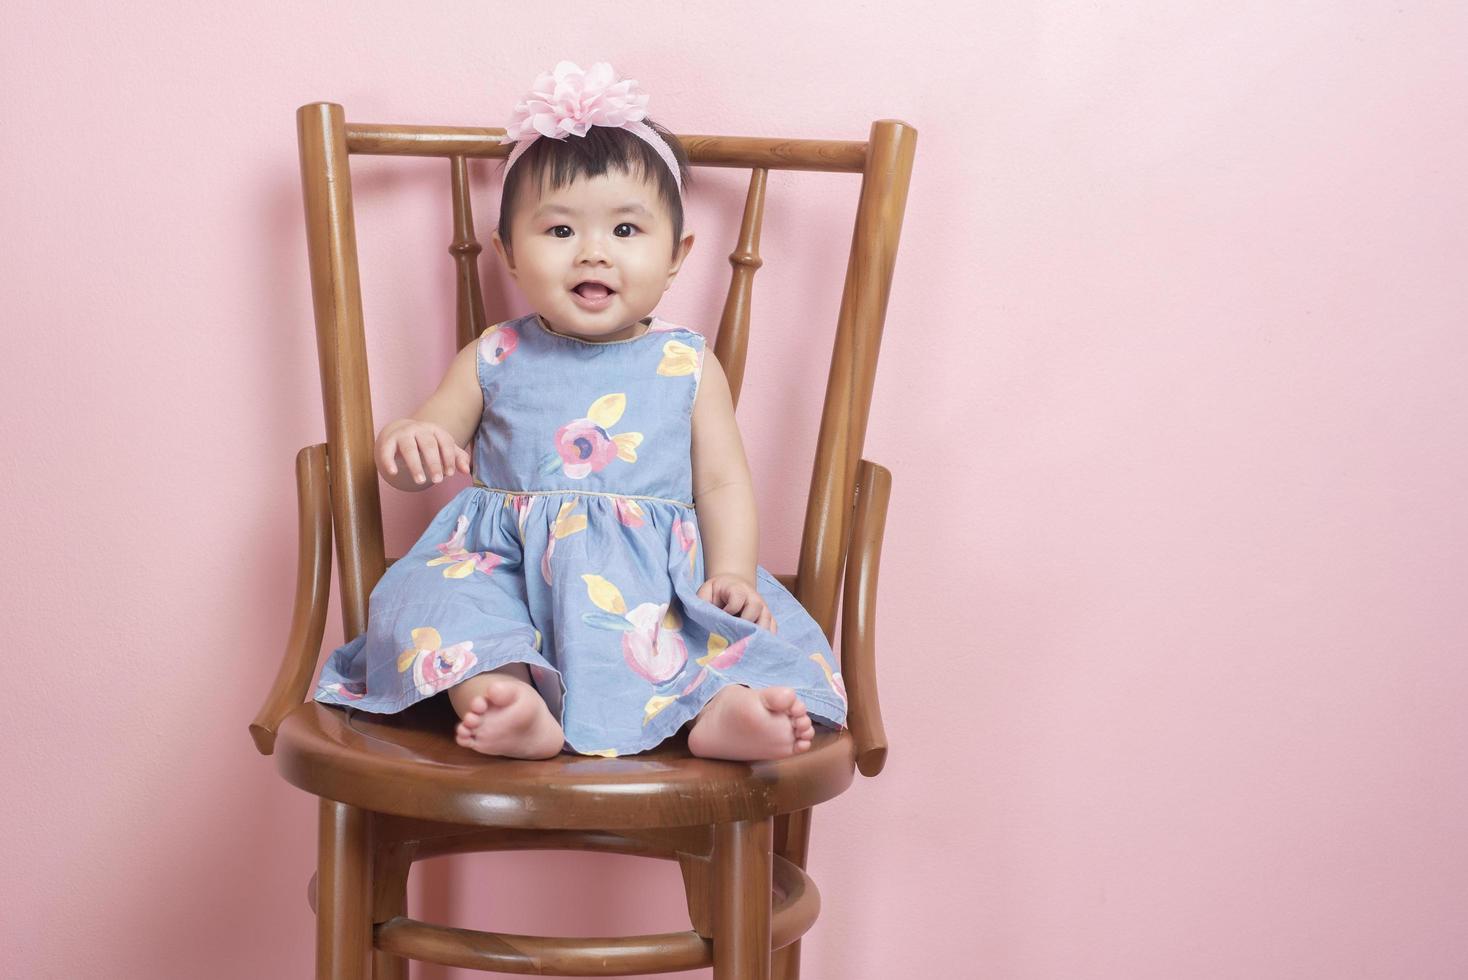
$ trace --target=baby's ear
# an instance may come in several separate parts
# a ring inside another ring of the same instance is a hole
[[[687,232],[680,241],[674,255],[667,282],[670,285],[690,251],[694,243],[695,237],[692,232]]]
[[[512,276],[516,275],[515,270],[512,251],[502,240],[498,230],[491,231],[491,242],[494,249]]]

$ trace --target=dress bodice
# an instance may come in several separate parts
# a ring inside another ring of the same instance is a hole
[[[487,328],[478,342],[477,371],[485,403],[474,451],[475,476],[486,487],[510,491],[566,491],[664,498],[691,505],[691,418],[705,350],[704,338],[696,332],[653,316],[645,334],[623,341],[591,342],[552,333],[534,313]]]

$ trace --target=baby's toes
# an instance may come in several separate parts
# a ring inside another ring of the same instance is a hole
[[[482,715],[488,712],[491,704],[483,694],[476,696],[470,703],[469,708],[470,712],[477,715]]]
[[[766,709],[775,714],[788,714],[792,712],[793,706],[799,702],[794,689],[789,687],[771,687],[762,689],[760,693],[762,702]]]
[[[814,725],[808,715],[802,715],[801,717],[794,719],[794,732],[797,739],[804,739],[808,741],[813,738],[814,732]]]
[[[497,709],[502,709],[508,707],[516,701],[520,687],[516,682],[508,680],[499,680],[490,685],[483,696],[488,704]]]

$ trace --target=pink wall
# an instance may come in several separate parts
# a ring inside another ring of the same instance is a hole
[[[827,905],[806,946],[808,978],[1444,978],[1468,976],[1468,787],[1464,405],[1468,247],[1467,17],[1461,4],[982,4],[703,4],[400,4],[10,4],[0,28],[4,470],[4,607],[12,660],[4,744],[0,976],[285,978],[308,975],[312,924],[302,896],[313,858],[313,804],[253,753],[245,728],[272,678],[293,585],[293,452],[322,436],[291,114],[307,100],[340,100],[354,120],[497,124],[531,77],[560,58],[609,60],[648,85],[659,120],[684,131],[861,138],[874,117],[904,117],[922,134],[867,448],[897,479],[882,581],[883,699],[894,748],[889,772],[819,811],[811,865]],[[790,567],[815,418],[789,428],[784,405],[811,411],[826,367],[801,353],[831,334],[855,181],[783,174],[773,178],[751,379],[741,413],[763,504],[763,562]],[[442,165],[370,160],[356,171],[365,297],[378,375],[379,422],[413,407],[449,357],[449,235]],[[430,915],[452,898],[455,922],[531,932],[683,926],[675,869],[555,855],[542,861],[489,857],[424,870],[416,886]],[[711,175],[692,213],[700,244],[664,315],[702,326],[717,314],[740,189],[732,175]],[[388,493],[392,545],[406,544],[437,501]],[[496,207],[487,179],[478,201],[484,229]]]

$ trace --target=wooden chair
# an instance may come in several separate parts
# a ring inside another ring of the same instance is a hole
[[[681,136],[694,166],[749,168],[752,176],[715,349],[737,400],[744,371],[767,176],[769,169],[859,173],[862,180],[796,574],[780,576],[831,638],[841,609],[840,661],[849,698],[848,730],[818,734],[811,751],[784,760],[749,764],[698,759],[673,740],[643,755],[610,759],[565,754],[546,761],[498,761],[454,744],[452,709],[438,697],[388,717],[306,701],[321,651],[334,539],[346,636],[365,630],[368,595],[386,568],[348,164],[351,154],[442,157],[449,162],[455,237],[450,249],[458,271],[457,344],[466,345],[485,328],[469,191],[469,160],[505,156],[499,129],[347,124],[341,106],[317,102],[298,109],[297,118],[327,441],[301,450],[296,461],[299,513],[298,581],[288,643],[276,681],[250,730],[260,753],[273,754],[284,779],[320,798],[318,870],[307,892],[317,917],[317,978],[407,978],[407,959],[511,973],[610,976],[712,967],[719,980],[799,977],[799,939],[817,918],[819,895],[805,871],[811,807],[846,790],[856,768],[869,777],[883,769],[887,746],[878,706],[874,659],[874,599],[891,474],[860,456],[916,139],[915,129],[897,120],[877,121],[866,142]],[[444,854],[506,849],[585,849],[678,860],[686,885],[691,931],[610,939],[543,938],[450,928],[407,917],[406,884],[413,861]]]

